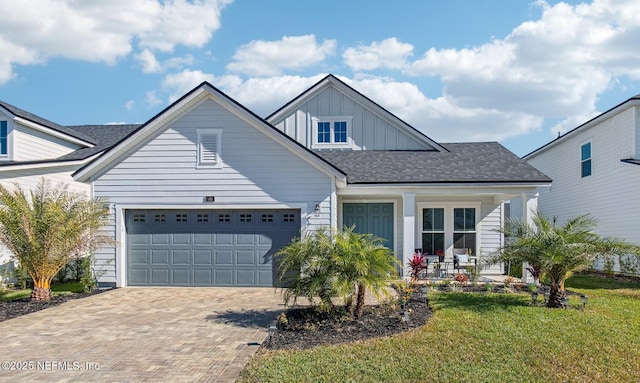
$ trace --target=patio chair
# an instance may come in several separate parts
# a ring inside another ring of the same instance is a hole
[[[454,271],[458,270],[458,272],[463,269],[466,273],[468,267],[472,267],[477,268],[477,261],[476,257],[471,257],[469,256],[466,248],[454,248],[453,253],[454,251],[454,263],[453,265]]]

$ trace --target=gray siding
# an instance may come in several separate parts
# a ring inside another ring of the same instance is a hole
[[[302,144],[310,148],[312,144],[312,118],[338,116],[352,116],[351,135],[354,150],[417,150],[432,149],[425,144],[411,137],[390,121],[383,117],[383,112],[375,113],[333,87],[327,87],[315,96],[307,100],[295,111],[278,121],[271,121],[276,127]]]
[[[53,159],[72,152],[80,147],[79,146],[30,128],[17,124],[13,124],[14,129],[10,134],[10,139],[13,151],[13,160],[18,161],[24,161],[48,159]]]
[[[157,134],[152,140],[144,144],[133,154],[109,170],[94,182],[94,196],[107,198],[116,205],[181,206],[201,206],[206,209],[234,205],[304,204],[310,213],[305,217],[303,208],[303,228],[310,230],[330,224],[330,197],[332,189],[331,178],[242,120],[212,101],[205,101],[183,115]],[[197,147],[197,129],[213,128],[222,130],[222,146],[221,155],[224,166],[220,169],[196,167]],[[103,262],[114,258],[114,249],[105,249],[98,256]],[[106,282],[112,282],[111,278],[115,266],[113,262],[107,266]],[[215,204],[203,204],[203,197],[213,195],[216,199]],[[316,203],[320,204],[320,211],[313,212]],[[115,231],[115,226],[107,229]]]
[[[579,133],[527,160],[531,164],[542,171],[554,180],[551,189],[541,189],[538,203],[539,209],[546,216],[557,216],[561,222],[581,214],[589,213],[597,219],[599,232],[603,235],[620,237],[640,244],[640,226],[636,217],[640,216],[640,166],[622,163],[621,159],[634,157],[636,148],[637,106],[626,110],[594,126]],[[592,142],[592,176],[581,178],[580,171],[580,146],[588,141]]]

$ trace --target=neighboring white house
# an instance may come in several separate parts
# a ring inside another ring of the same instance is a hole
[[[539,193],[538,206],[540,212],[547,216],[556,216],[562,222],[569,218],[588,213],[597,219],[599,235],[612,236],[640,244],[640,148],[640,94],[627,100],[561,136],[522,158],[552,178],[553,182],[551,188],[541,189]],[[627,260],[622,265],[622,271],[640,273],[639,265]],[[620,265],[616,263],[614,267],[616,271],[620,271]],[[521,210],[514,205],[513,211],[517,213]]]
[[[11,105],[0,100],[0,184],[11,189],[17,182],[25,191],[35,186],[43,176],[54,184],[63,183],[69,185],[69,190],[90,194],[90,184],[73,181],[71,174],[87,163],[99,153],[119,140],[134,129],[136,125],[90,126],[62,126]],[[0,245],[0,268],[9,261],[10,254]]]
[[[356,230],[382,236],[404,266],[417,248],[432,254],[441,249],[451,262],[455,248],[470,249],[473,255],[490,253],[504,242],[497,230],[504,222],[504,201],[522,198],[528,206],[535,206],[537,187],[550,185],[551,179],[495,142],[443,144],[435,142],[331,74],[264,120],[208,83],[204,82],[73,173],[74,181],[91,185],[92,195],[109,200],[113,218],[108,228],[119,244],[95,254],[102,273],[101,285],[250,286],[273,286],[278,262],[271,261],[275,252],[294,237],[321,228],[356,224]],[[502,274],[501,265],[485,266],[484,275]]]

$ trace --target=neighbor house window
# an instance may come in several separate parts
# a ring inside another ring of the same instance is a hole
[[[591,147],[591,143],[587,143],[581,146],[581,177],[586,177],[592,175],[592,160]]]
[[[350,128],[351,122],[351,117],[320,117],[315,120],[314,125],[313,144],[315,148],[333,146],[344,147],[349,145]]]
[[[205,129],[201,130],[198,130],[197,134],[198,142],[198,159],[197,163],[198,167],[208,167],[221,168],[222,166],[221,152],[222,142],[222,130],[218,129]]]
[[[8,154],[8,134],[7,121],[0,121],[0,155],[5,156]]]

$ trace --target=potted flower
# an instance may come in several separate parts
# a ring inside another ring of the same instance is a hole
[[[444,251],[440,250],[436,250],[435,254],[438,256],[439,262],[444,262],[444,260],[445,256]]]

